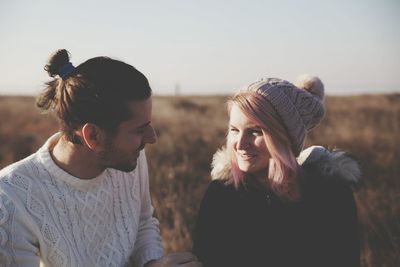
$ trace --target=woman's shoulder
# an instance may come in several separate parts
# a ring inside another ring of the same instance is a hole
[[[321,146],[312,146],[303,151],[297,159],[304,173],[305,179],[311,182],[342,183],[353,185],[357,184],[361,176],[361,172],[360,167],[356,159],[350,154],[341,150],[329,150]]]
[[[303,173],[301,181],[302,188],[305,194],[308,195],[317,196],[321,198],[329,198],[351,194],[353,189],[357,184],[361,176],[361,171],[358,163],[354,157],[345,151],[337,150],[332,151],[320,146],[313,146],[303,151],[298,158],[298,162],[301,166]]]
[[[234,184],[228,181],[224,180],[212,180],[209,184],[207,189],[203,197],[201,206],[207,209],[211,209],[217,212],[223,212],[217,216],[224,214],[233,213],[237,210],[239,206],[244,206],[244,201],[243,197],[244,191],[240,188],[236,188]]]
[[[205,195],[212,196],[220,198],[227,197],[227,196],[236,194],[237,191],[234,185],[228,181],[223,179],[215,179],[217,180],[212,180],[208,185]]]

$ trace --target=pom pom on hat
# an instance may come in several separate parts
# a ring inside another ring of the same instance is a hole
[[[295,84],[298,88],[303,89],[309,92],[314,95],[322,101],[324,98],[324,86],[322,82],[318,77],[309,75],[310,74],[305,74],[298,77]]]

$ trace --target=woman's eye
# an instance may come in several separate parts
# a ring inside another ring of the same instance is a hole
[[[235,128],[230,128],[229,131],[235,133],[239,132],[239,130]]]
[[[263,130],[257,129],[253,129],[252,131],[251,129],[251,134],[257,136],[261,136],[263,134],[262,131]]]

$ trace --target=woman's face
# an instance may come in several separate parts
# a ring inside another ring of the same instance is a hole
[[[270,156],[267,148],[263,134],[262,129],[247,117],[239,107],[233,103],[230,113],[228,144],[233,150],[236,156],[238,166],[241,171],[265,178],[268,173],[269,160]]]

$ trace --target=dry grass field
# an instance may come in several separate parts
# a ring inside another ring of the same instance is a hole
[[[372,95],[327,98],[327,115],[319,126],[308,135],[307,145],[317,144],[349,151],[359,160],[363,171],[363,177],[355,193],[360,224],[361,252],[362,267],[400,267],[400,93],[392,95]],[[158,135],[158,143],[147,147],[147,154],[150,168],[152,197],[157,216],[160,220],[164,245],[167,252],[174,251],[190,250],[192,245],[191,235],[195,226],[196,215],[203,194],[209,181],[210,164],[212,156],[218,147],[223,146],[227,125],[227,116],[224,96],[204,96],[202,97],[155,97],[153,123]],[[34,99],[30,97],[0,97],[0,168],[20,159],[34,152],[50,134],[57,130],[57,121],[51,115],[40,115],[38,110],[34,107]]]

